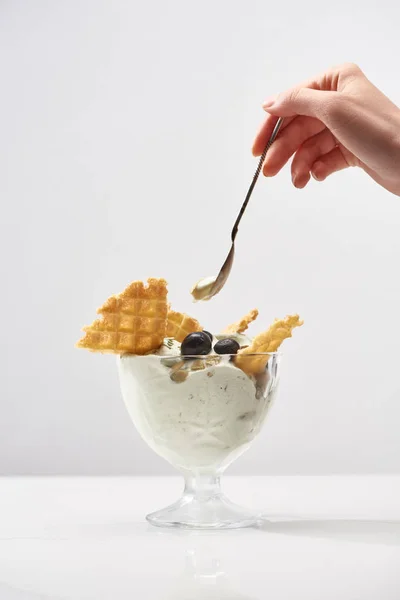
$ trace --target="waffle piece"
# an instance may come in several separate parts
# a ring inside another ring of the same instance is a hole
[[[142,355],[160,347],[165,336],[166,330],[168,308],[167,301],[167,282],[163,279],[149,278],[147,288],[142,281],[134,281],[119,295],[111,296],[96,312],[102,316],[84,329],[85,334],[77,344],[78,348],[84,348],[96,352],[119,354],[127,353]]]
[[[246,331],[250,323],[256,319],[258,315],[258,309],[253,309],[247,314],[238,321],[228,326],[223,332],[224,334],[241,333]]]
[[[169,309],[167,317],[167,323],[166,336],[171,337],[178,341],[178,342],[182,342],[188,334],[199,331],[202,331],[202,327],[197,320],[194,319],[185,314],[170,310]]]
[[[262,333],[255,337],[252,343],[249,347],[240,350],[235,359],[235,365],[240,368],[248,374],[257,374],[264,370],[269,358],[268,356],[248,356],[253,354],[275,352],[279,347],[284,339],[291,337],[293,329],[303,324],[298,315],[292,315],[285,318],[286,319],[276,320],[267,331]]]

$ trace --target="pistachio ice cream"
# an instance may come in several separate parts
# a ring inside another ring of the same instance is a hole
[[[256,378],[248,375],[236,366],[229,355],[220,356],[213,354],[204,357],[184,358],[177,353],[177,344],[170,341],[171,349],[165,343],[160,351],[146,356],[122,355],[118,360],[122,394],[129,413],[138,431],[151,448],[175,466],[184,469],[215,469],[226,465],[245,449],[260,429],[273,396],[272,391],[268,389],[268,371],[266,370]]]

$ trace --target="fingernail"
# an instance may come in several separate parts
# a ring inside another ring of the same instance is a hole
[[[262,106],[264,109],[269,108],[275,103],[275,97],[273,96],[268,98],[263,102]]]
[[[299,189],[301,189],[305,186],[308,181],[307,175],[301,174],[295,174],[292,178],[292,182],[295,187]]]
[[[271,176],[268,170],[268,166],[264,165],[263,170],[263,174],[265,177],[269,177]]]
[[[313,168],[311,173],[314,179],[318,181],[322,181],[324,179],[323,170],[323,169],[320,164],[315,164],[313,167]]]

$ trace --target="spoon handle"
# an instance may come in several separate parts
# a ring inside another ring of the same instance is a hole
[[[266,145],[264,150],[261,156],[256,170],[242,206],[239,213],[231,233],[231,241],[234,242],[238,229],[239,224],[243,215],[245,211],[258,178],[267,153],[272,144],[275,140],[278,134],[284,119],[280,117],[277,122]]]

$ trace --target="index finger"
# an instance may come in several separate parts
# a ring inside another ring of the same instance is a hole
[[[254,156],[260,156],[264,150],[267,143],[277,122],[278,117],[268,114],[264,122],[261,126],[257,134],[252,147],[252,152]],[[290,123],[295,117],[285,118],[282,124],[280,132],[287,127]]]

